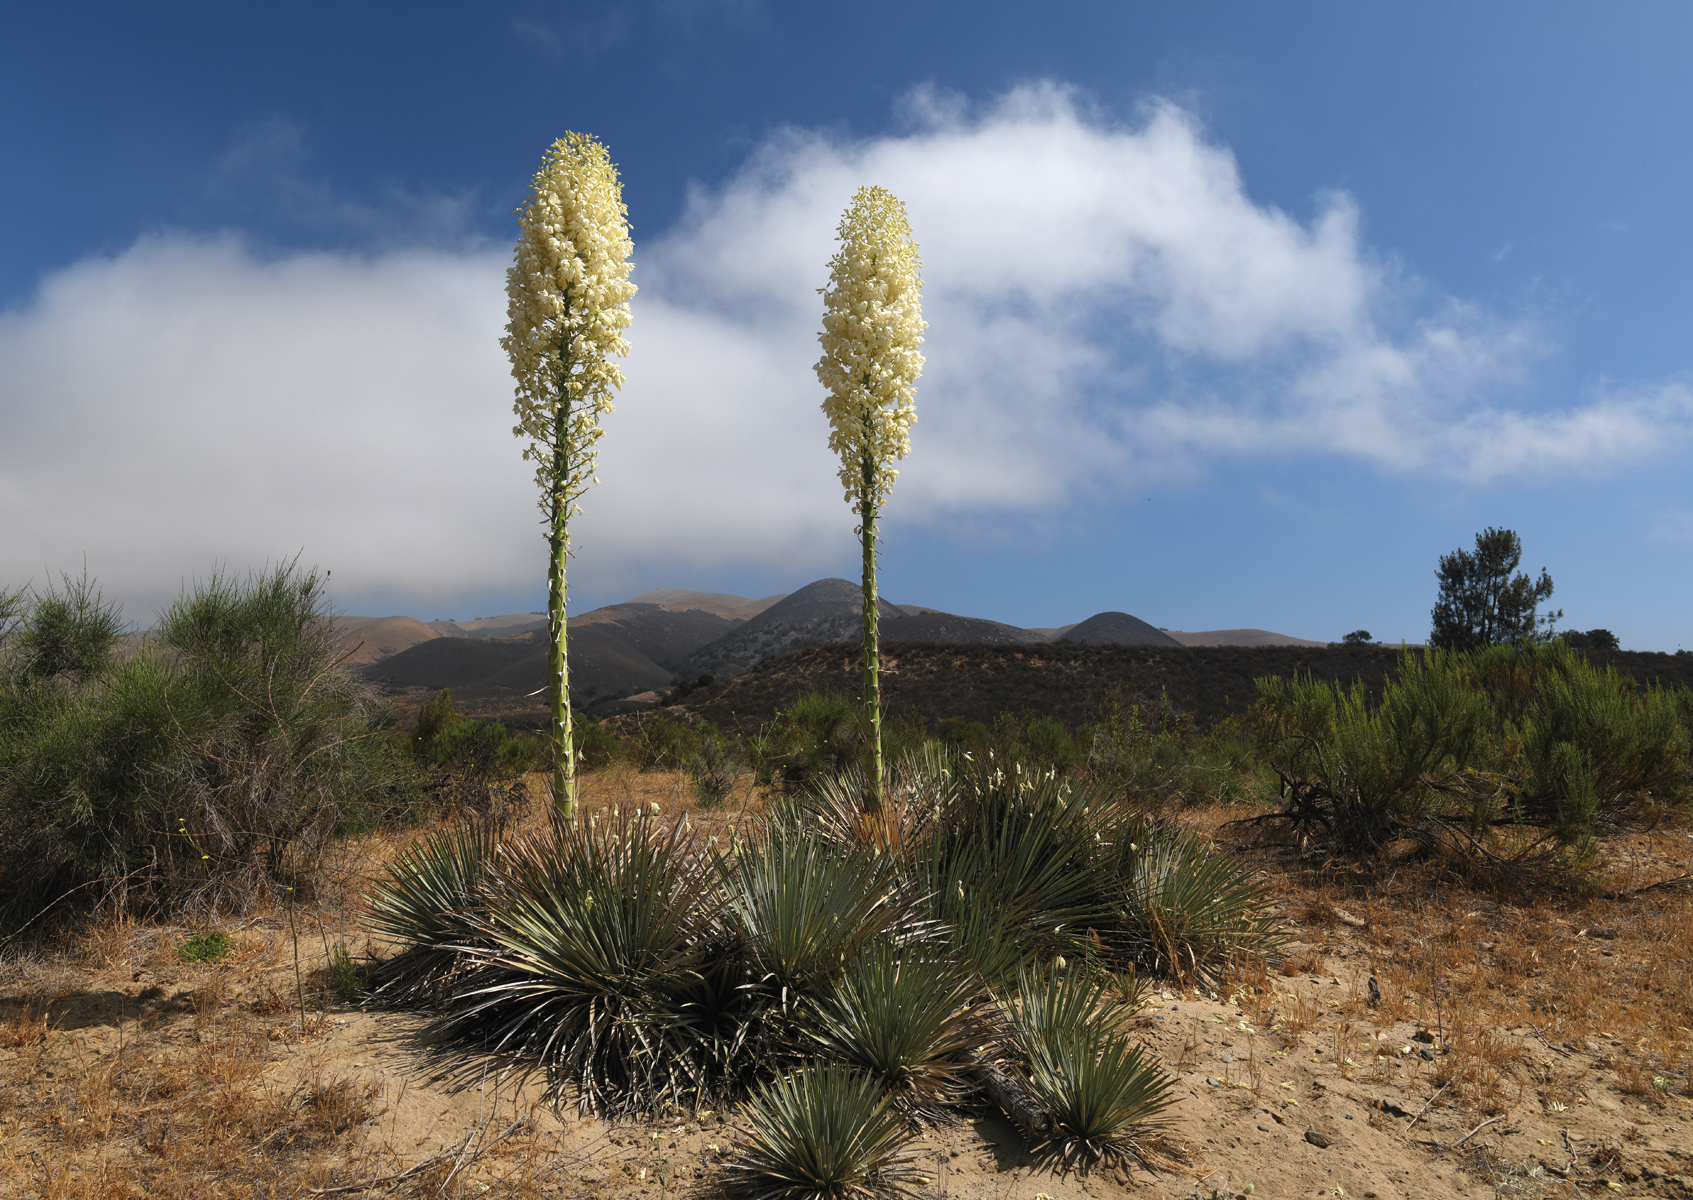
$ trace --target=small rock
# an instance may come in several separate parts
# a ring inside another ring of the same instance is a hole
[[[1262,1124],[1258,1124],[1256,1127],[1258,1131],[1269,1133],[1273,1132],[1272,1127]]]
[[[1304,1141],[1320,1149],[1329,1148],[1332,1144],[1331,1139],[1319,1132],[1312,1130],[1304,1133]]]

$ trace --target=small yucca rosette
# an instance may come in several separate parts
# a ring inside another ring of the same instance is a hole
[[[607,357],[627,355],[629,346],[622,332],[631,322],[629,303],[637,288],[630,280],[632,242],[617,171],[605,146],[588,134],[568,133],[550,147],[531,185],[530,197],[518,214],[522,231],[507,278],[508,326],[502,345],[511,359],[516,391],[514,435],[531,439],[523,457],[536,460],[543,507],[570,506],[592,480],[601,417],[612,410],[611,394],[623,384],[623,374]]]
[[[880,508],[899,473],[891,464],[909,453],[909,429],[916,418],[915,385],[923,365],[920,259],[902,201],[882,187],[859,188],[838,229],[839,249],[830,262],[830,286],[820,290],[824,298],[823,331],[818,335],[824,353],[814,370],[830,394],[822,406],[831,423],[830,447],[842,458],[840,476],[849,503],[868,501]],[[865,496],[865,462],[870,464],[869,496]]]

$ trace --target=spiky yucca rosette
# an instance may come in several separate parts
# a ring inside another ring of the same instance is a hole
[[[629,303],[637,288],[630,282],[632,243],[618,174],[606,148],[589,134],[568,133],[549,148],[519,216],[522,232],[508,276],[508,334],[502,341],[517,381],[514,436],[530,439],[523,458],[535,461],[550,550],[549,586],[550,684],[556,760],[554,786],[556,801],[567,815],[575,813],[576,793],[565,645],[565,578],[569,518],[581,511],[576,502],[593,481],[602,416],[613,411],[611,396],[625,378],[608,356],[626,356],[629,346],[622,333],[631,322]]]
[[[871,729],[872,775],[870,804],[879,807],[883,775],[879,695],[874,523],[899,473],[892,464],[909,453],[909,430],[915,419],[915,384],[923,366],[920,258],[902,202],[885,188],[860,187],[838,228],[839,249],[830,262],[830,285],[820,290],[826,304],[820,341],[824,352],[814,371],[830,393],[822,406],[831,423],[830,446],[841,458],[840,478],[848,500],[859,512],[863,550],[864,634],[864,704]]]

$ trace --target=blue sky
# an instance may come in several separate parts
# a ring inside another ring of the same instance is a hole
[[[1520,531],[1529,569],[1550,569],[1568,628],[1610,627],[1633,649],[1693,648],[1693,496],[1687,480],[1693,420],[1693,72],[1693,9],[1674,4],[865,4],[837,7],[670,1],[626,4],[12,6],[0,33],[0,582],[86,568],[140,621],[194,576],[294,554],[333,571],[335,597],[350,612],[470,617],[543,606],[545,559],[529,475],[509,430],[510,383],[498,345],[516,208],[548,142],[571,128],[599,135],[620,165],[637,245],[633,349],[570,571],[575,612],[661,585],[765,595],[856,568],[851,517],[836,489],[811,363],[833,227],[856,185],[880,182],[905,198],[924,254],[928,340],[912,449],[887,515],[882,587],[890,598],[1038,626],[1118,608],[1174,629],[1260,626],[1320,639],[1363,626],[1386,640],[1426,635],[1436,559],[1492,524]]]

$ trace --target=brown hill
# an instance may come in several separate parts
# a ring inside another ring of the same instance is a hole
[[[1063,636],[1068,642],[1084,644],[1119,645],[1151,645],[1180,646],[1179,641],[1148,623],[1127,613],[1109,611],[1097,614],[1069,628]]]
[[[571,619],[567,626],[571,701],[579,705],[667,686],[672,682],[677,664],[690,652],[735,627],[737,620],[699,609],[672,610],[660,604],[632,602],[604,607]],[[542,709],[545,701],[529,695],[548,686],[547,631],[543,628],[512,637],[436,636],[364,668],[366,677],[397,691],[453,689],[455,698],[472,707],[492,707],[505,714],[515,707]]]
[[[701,592],[677,588],[663,588],[652,590],[632,598],[629,603],[655,604],[670,611],[700,610],[739,621],[750,620],[779,601],[786,599],[786,594],[773,595],[757,600],[730,594]]]
[[[1029,644],[1045,640],[1034,632],[992,620],[966,617],[929,610],[919,610],[898,620],[879,625],[879,640],[885,643],[917,642],[951,644]],[[862,646],[862,636],[856,640]]]
[[[1184,646],[1257,646],[1276,645],[1283,646],[1324,647],[1326,643],[1258,629],[1247,628],[1189,632],[1170,630],[1160,630]]]
[[[804,646],[846,640],[862,629],[862,592],[859,584],[835,577],[816,581],[781,599],[735,629],[693,651],[682,664],[679,674],[690,677],[705,674],[728,676],[739,675],[760,661]],[[879,614],[888,627],[906,618],[902,611],[884,599],[880,601]]]
[[[358,666],[373,664],[421,643],[438,638],[442,635],[422,622],[406,616],[370,617],[344,616],[336,618],[334,623],[350,656],[346,660],[349,665]]]

